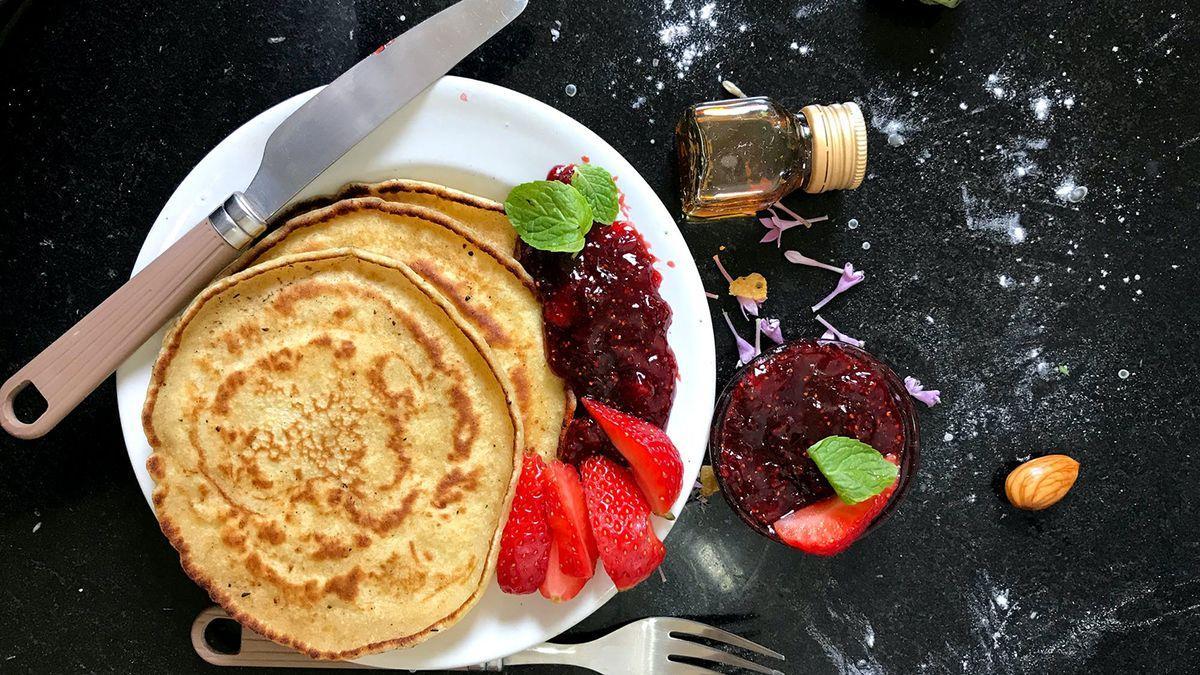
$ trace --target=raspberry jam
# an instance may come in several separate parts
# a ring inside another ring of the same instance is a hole
[[[662,277],[653,265],[656,260],[632,223],[619,220],[611,225],[593,224],[582,252],[576,255],[544,252],[520,245],[517,258],[535,280],[542,302],[549,363],[554,372],[565,380],[577,397],[588,396],[664,428],[671,410],[678,369],[666,335],[672,319],[671,309],[658,292]],[[616,455],[603,431],[580,407],[559,448],[563,460],[576,463],[597,452]],[[574,167],[568,164],[552,169],[547,178],[569,183]]]
[[[831,435],[854,437],[884,454],[895,454],[900,460],[899,484],[887,507],[874,522],[878,523],[902,496],[911,474],[915,471],[918,449],[918,427],[913,405],[903,385],[892,370],[863,350],[836,341],[798,340],[776,347],[747,364],[726,388],[718,402],[710,442],[711,459],[724,496],[738,514],[756,531],[777,540],[771,525],[782,516],[835,494],[806,451],[812,444]]]

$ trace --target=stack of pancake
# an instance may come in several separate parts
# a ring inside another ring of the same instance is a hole
[[[406,180],[349,187],[329,204],[297,215],[254,248],[195,300],[169,332],[155,366],[142,421],[154,453],[149,460],[157,516],[188,574],[245,626],[316,657],[341,659],[414,644],[458,621],[475,604],[490,580],[523,451],[553,458],[574,398],[547,364],[539,304],[530,278],[512,256],[516,237],[499,204],[434,185]]]

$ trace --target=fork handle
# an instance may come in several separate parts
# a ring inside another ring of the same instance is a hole
[[[241,632],[240,651],[231,654],[218,651],[206,640],[205,633],[208,626],[214,620],[231,619],[223,609],[214,606],[202,611],[193,622],[191,633],[192,644],[197,654],[208,663],[221,666],[331,669],[378,669],[372,666],[348,661],[315,660],[302,653],[274,642],[244,627]],[[501,672],[506,664],[503,658],[454,670],[484,672]]]

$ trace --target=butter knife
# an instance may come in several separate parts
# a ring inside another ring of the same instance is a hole
[[[119,289],[0,386],[0,426],[15,437],[29,439],[40,437],[53,428],[139,347],[270,226],[291,200],[320,174],[368,134],[519,15],[528,0],[461,0],[387,43],[348,70],[292,114],[269,136],[257,174],[244,191],[235,193]],[[14,407],[16,397],[31,386],[45,399],[46,409],[35,419],[21,420]]]

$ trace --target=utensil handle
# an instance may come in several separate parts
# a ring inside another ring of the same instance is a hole
[[[302,653],[276,643],[245,627],[241,628],[240,647],[236,653],[225,653],[214,648],[206,639],[206,631],[210,623],[216,620],[233,620],[222,608],[214,606],[203,610],[194,621],[191,631],[191,640],[196,653],[208,663],[220,666],[340,669],[377,669],[372,666],[346,661],[327,661],[313,659]],[[505,660],[498,659],[493,661],[453,670],[464,671],[502,672]]]
[[[206,640],[205,631],[212,621],[231,618],[219,607],[211,607],[201,612],[194,621],[191,631],[191,640],[196,653],[208,663],[221,666],[346,669],[366,669],[372,667],[347,661],[325,661],[313,659],[302,653],[276,643],[246,628],[241,629],[240,649],[235,653],[225,653],[217,650]]]
[[[32,439],[44,435],[68,414],[130,355],[176,313],[236,257],[239,251],[217,232],[210,217],[202,221],[4,383],[0,388],[0,426],[17,438]],[[35,420],[26,422],[19,419],[14,409],[14,399],[26,386],[34,386],[46,401],[46,410]]]

